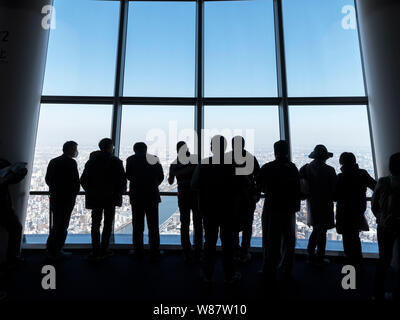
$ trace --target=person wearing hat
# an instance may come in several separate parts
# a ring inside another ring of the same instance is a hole
[[[331,229],[335,227],[334,218],[334,196],[337,180],[336,172],[334,168],[326,164],[326,160],[334,156],[324,145],[317,145],[308,157],[314,160],[300,169],[300,177],[302,184],[302,189],[303,196],[307,201],[307,225],[314,227],[310,236],[307,250],[310,262],[316,265],[320,266],[330,262],[325,259],[326,236],[327,230]],[[317,254],[314,252],[317,247]]]

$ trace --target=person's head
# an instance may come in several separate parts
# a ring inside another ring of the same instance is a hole
[[[188,148],[186,142],[182,141],[179,141],[177,144],[176,149],[178,154],[180,152],[185,152],[185,154],[188,150]]]
[[[330,158],[333,157],[333,153],[329,152],[328,151],[325,145],[316,145],[313,151],[309,156],[309,158],[322,161],[325,161]]]
[[[112,154],[114,150],[114,146],[113,141],[109,138],[105,138],[101,140],[100,141],[98,145],[100,150],[104,152],[110,153]]]
[[[395,153],[390,157],[389,164],[389,170],[392,176],[400,176],[400,153]]]
[[[357,163],[356,158],[354,154],[349,152],[345,152],[341,154],[339,158],[339,162],[341,166],[352,166],[356,164]]]
[[[232,149],[234,152],[243,151],[245,147],[245,139],[241,136],[236,136],[232,138]]]
[[[136,155],[137,154],[146,154],[147,152],[147,145],[143,142],[138,142],[134,144],[133,149]]]
[[[289,156],[289,145],[287,141],[283,140],[278,140],[280,141],[275,142],[274,147],[274,153],[276,158],[288,158]]]
[[[222,156],[224,153],[227,147],[227,141],[224,136],[219,135],[215,135],[211,140],[211,152],[216,156]]]
[[[78,155],[78,144],[74,141],[68,141],[64,143],[63,148],[63,154],[67,156],[72,158],[76,158]]]

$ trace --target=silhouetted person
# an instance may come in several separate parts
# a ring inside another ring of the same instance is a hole
[[[115,206],[122,206],[122,196],[126,189],[126,179],[122,161],[113,154],[114,148],[112,140],[108,138],[104,138],[99,143],[100,151],[92,152],[88,161],[85,166],[81,179],[81,184],[86,193],[85,199],[87,209],[92,209],[92,227],[91,231],[93,252],[87,257],[90,259],[104,258],[112,254],[108,249],[115,215]],[[104,213],[104,219],[103,230],[100,242],[100,228]]]
[[[289,147],[286,141],[281,140],[274,144],[275,160],[262,166],[258,179],[258,183],[261,189],[265,194],[265,200],[263,210],[262,219],[264,251],[264,264],[263,269],[266,279],[275,282],[277,278],[278,267],[280,266],[285,276],[290,276],[292,270],[294,257],[296,237],[296,214],[300,209],[300,179],[297,167],[289,159]]]
[[[308,190],[306,195],[308,212],[307,219],[307,224],[314,228],[310,236],[307,251],[308,251],[309,261],[319,266],[329,262],[325,257],[326,241],[326,231],[335,227],[334,218],[334,194],[336,186],[337,178],[334,168],[326,164],[326,160],[333,156],[324,145],[317,145],[314,150],[308,157],[314,159],[311,163],[307,164],[300,169],[300,178],[304,180]],[[315,250],[317,246],[317,254],[315,257]]]
[[[377,267],[374,285],[374,295],[377,300],[383,300],[385,297],[385,280],[388,269],[392,261],[394,250],[396,248],[395,256],[398,264],[400,257],[400,153],[395,153],[390,158],[389,166],[390,176],[379,179],[372,200],[372,210],[376,218],[378,226],[377,231],[379,251],[379,259]],[[400,275],[398,269],[395,275],[396,282],[393,299],[397,301],[400,300]],[[397,240],[397,246],[394,245]]]
[[[48,258],[55,259],[64,257],[66,253],[62,251],[67,236],[67,232],[72,212],[75,205],[77,195],[80,189],[80,185],[79,174],[76,161],[74,160],[78,155],[77,143],[73,141],[67,141],[63,146],[63,154],[51,160],[48,165],[45,179],[46,183],[49,187],[50,199],[50,209],[52,213],[53,222],[47,242]]]
[[[203,242],[203,226],[202,217],[198,205],[198,192],[191,189],[191,181],[197,162],[197,155],[191,155],[185,142],[181,141],[177,143],[177,151],[178,155],[176,160],[170,165],[169,172],[169,176],[168,180],[169,184],[173,184],[176,176],[178,187],[178,203],[180,214],[180,218],[181,226],[180,230],[181,236],[181,243],[183,250],[185,260],[189,260],[192,248],[191,244],[189,231],[190,221],[190,212],[192,212],[194,235],[195,258],[198,262],[201,258],[201,253]]]
[[[160,255],[159,246],[160,242],[159,227],[159,204],[161,200],[158,187],[162,182],[164,178],[163,170],[159,160],[155,155],[148,154],[146,144],[142,142],[137,142],[133,148],[135,154],[129,157],[126,162],[126,170],[127,178],[130,182],[129,193],[132,210],[133,236],[133,241],[134,253],[136,257],[142,257],[144,248],[143,244],[144,220],[146,216],[148,229],[150,249],[152,257],[156,258]]]
[[[349,263],[355,266],[360,266],[362,259],[362,254],[361,241],[359,235],[359,231],[369,231],[368,224],[364,216],[367,200],[366,196],[367,188],[374,190],[377,182],[370,176],[366,170],[360,169],[356,161],[354,154],[345,152],[341,154],[339,160],[341,167],[341,172],[338,176],[338,180],[336,190],[336,198],[337,202],[336,209],[336,228],[338,233],[342,234],[344,251]]]
[[[19,169],[9,171],[4,177],[0,177],[0,226],[4,228],[8,233],[8,243],[6,260],[5,266],[8,268],[15,268],[23,259],[19,256],[22,234],[22,226],[18,218],[15,214],[9,190],[9,185],[16,184],[23,180],[27,173],[27,168],[17,168]],[[0,159],[0,170],[11,166],[10,162],[4,159]]]
[[[218,239],[218,235],[220,235],[222,247],[222,260],[226,283],[234,283],[240,279],[240,273],[235,273],[234,266],[233,251],[234,221],[232,217],[234,206],[234,193],[235,189],[234,168],[233,164],[225,164],[224,156],[227,145],[226,139],[221,136],[214,136],[211,142],[211,151],[213,155],[209,158],[205,159],[197,166],[192,179],[192,188],[199,191],[199,207],[203,216],[205,235],[203,273],[203,281],[207,283],[211,282],[214,267],[216,259],[216,244]]]
[[[232,162],[235,168],[235,179],[237,179],[239,184],[244,183],[244,188],[237,190],[235,198],[235,214],[238,221],[238,227],[235,231],[234,242],[234,249],[239,252],[235,252],[235,256],[242,262],[250,260],[251,256],[248,251],[251,243],[253,222],[256,205],[260,198],[260,192],[256,186],[256,178],[260,170],[259,164],[257,160],[249,151],[245,150],[245,142],[244,138],[240,136],[237,136],[232,139],[232,151],[228,157],[232,157]],[[242,241],[240,247],[239,240],[239,232],[242,231]]]

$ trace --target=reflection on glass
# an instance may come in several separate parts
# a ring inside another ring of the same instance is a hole
[[[237,97],[276,96],[277,90],[275,48],[273,11],[273,1],[267,0],[253,0],[251,1],[211,1],[205,2],[204,46],[205,70],[205,96]]]
[[[195,2],[135,2],[129,3],[129,14],[124,96],[160,96],[164,97],[175,96],[194,96],[195,72]]]
[[[118,1],[64,0],[54,0],[56,16],[56,21],[55,29],[51,30],[50,35],[43,94],[48,95],[74,95],[91,96],[95,95],[106,96],[113,95],[115,76],[115,69],[118,33],[119,7]]]
[[[148,147],[148,152],[158,156],[164,171],[165,180],[160,186],[160,191],[173,191],[177,185],[170,186],[167,181],[169,166],[172,161],[176,158],[176,145],[178,141],[182,140],[186,141],[191,152],[195,154],[195,148],[194,117],[194,107],[190,106],[123,106],[121,134],[120,153],[120,157],[126,166],[126,159],[133,154],[133,145],[137,142],[145,142]]]
[[[212,137],[216,134],[222,134],[228,141],[228,146],[227,151],[231,150],[231,140],[234,136],[239,135],[243,136],[246,141],[246,149],[255,155],[261,165],[269,161],[273,160],[273,143],[279,140],[279,121],[278,108],[274,106],[226,106],[222,107],[216,106],[206,106],[204,118],[204,152],[205,156],[210,156],[210,142]]]
[[[365,95],[358,37],[355,12],[353,0],[331,0],[327,1],[315,0],[300,1],[296,0],[283,0],[283,11],[288,84],[288,91],[290,96],[361,96]]]

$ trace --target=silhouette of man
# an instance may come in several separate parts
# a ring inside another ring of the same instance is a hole
[[[390,157],[389,166],[390,175],[386,177],[380,178],[375,189],[372,201],[372,210],[378,225],[377,231],[379,251],[379,259],[376,271],[373,290],[375,299],[378,300],[390,299],[390,294],[385,295],[385,281],[387,273],[394,256],[398,266],[400,258],[400,153],[396,153]],[[394,287],[394,291],[391,297],[393,301],[400,301],[400,273],[397,267],[394,276],[395,282]]]
[[[149,240],[151,255],[153,259],[158,258],[160,254],[159,247],[160,243],[159,226],[159,204],[161,200],[158,187],[164,179],[164,173],[158,157],[147,153],[147,148],[146,144],[142,142],[137,142],[133,148],[135,154],[129,157],[126,162],[126,170],[127,178],[130,182],[129,193],[132,209],[133,239],[134,255],[140,258],[143,254],[143,243],[144,221],[146,216],[149,235]]]
[[[307,198],[308,219],[307,223],[314,228],[310,236],[307,250],[309,258],[309,262],[317,266],[322,266],[330,262],[325,258],[326,236],[327,230],[331,229],[335,227],[334,216],[334,205],[333,203],[337,180],[336,172],[334,168],[326,164],[326,161],[334,155],[323,145],[317,145],[309,156],[314,161],[303,166],[300,170],[300,178],[303,179],[304,185],[308,186],[308,193],[305,197]],[[315,257],[315,250],[317,246],[317,254]]]
[[[292,270],[294,257],[296,236],[296,217],[295,213],[300,210],[300,181],[298,169],[289,159],[289,147],[286,141],[280,140],[274,144],[275,160],[262,166],[258,179],[258,185],[265,194],[265,199],[262,217],[262,223],[264,250],[264,263],[263,270],[267,280],[276,281],[278,268],[280,266],[285,276],[290,276]]]
[[[183,249],[185,262],[190,258],[191,249],[191,244],[189,231],[190,221],[190,212],[192,211],[194,234],[195,258],[198,262],[201,258],[201,254],[203,238],[203,227],[202,218],[198,206],[198,196],[197,192],[191,189],[191,184],[192,176],[197,164],[197,155],[191,155],[185,142],[181,141],[177,143],[177,151],[178,155],[176,160],[170,165],[168,182],[172,185],[176,177],[178,188],[178,203],[180,214],[180,218],[181,226],[180,230],[181,234],[181,244]]]
[[[216,258],[216,245],[219,233],[222,245],[222,260],[226,283],[233,284],[240,280],[240,273],[235,273],[234,266],[233,252],[234,222],[232,218],[232,214],[234,207],[234,201],[235,181],[234,176],[235,172],[232,164],[225,163],[225,151],[227,146],[227,142],[225,138],[217,135],[212,138],[211,143],[211,151],[213,155],[209,158],[205,159],[196,168],[192,180],[192,188],[199,191],[199,204],[200,210],[203,216],[205,235],[203,273],[203,281],[209,284],[212,280],[212,276]]]
[[[88,161],[85,166],[81,179],[81,184],[86,193],[85,199],[87,209],[92,209],[92,226],[91,231],[93,252],[87,257],[91,259],[105,258],[113,254],[108,248],[112,230],[115,214],[115,206],[122,206],[122,196],[126,190],[126,179],[122,161],[113,155],[114,147],[112,140],[108,138],[104,138],[99,143],[99,151],[92,152]],[[100,243],[100,228],[103,217],[104,213],[104,224]]]
[[[77,143],[73,141],[67,141],[63,146],[63,154],[51,160],[48,165],[45,179],[46,183],[49,187],[50,197],[50,207],[53,219],[53,224],[47,242],[47,248],[49,259],[56,259],[65,257],[66,253],[62,251],[67,236],[67,232],[72,212],[75,205],[77,195],[80,189],[80,185],[79,174],[76,161],[74,160],[78,155]]]
[[[8,186],[12,184],[16,184],[23,180],[27,173],[27,168],[19,168],[15,170],[9,170],[7,174],[0,178],[0,226],[4,228],[8,233],[8,241],[7,254],[5,266],[8,268],[13,268],[20,264],[23,260],[19,255],[22,235],[22,226],[14,211]],[[0,159],[0,170],[11,166],[10,162],[4,159]]]
[[[367,208],[367,198],[366,196],[367,188],[374,190],[377,182],[370,176],[366,170],[360,169],[356,161],[356,156],[352,153],[345,152],[340,155],[339,161],[341,166],[341,172],[338,176],[338,180],[336,190],[336,198],[337,202],[336,209],[336,228],[338,233],[342,234],[344,251],[346,255],[349,264],[357,267],[361,265],[362,261],[362,252],[361,241],[359,235],[360,231],[369,231],[368,223],[364,215]]]
[[[255,156],[245,149],[245,140],[240,135],[232,138],[232,152],[228,157],[232,156],[233,164],[235,168],[235,179],[239,180],[238,183],[245,183],[245,189],[236,191],[236,196],[235,215],[238,220],[238,227],[235,233],[234,240],[234,248],[239,251],[237,258],[244,263],[251,259],[251,255],[248,251],[250,247],[252,235],[252,229],[256,204],[260,198],[260,193],[256,185],[256,178],[259,174],[260,168],[259,164]],[[242,231],[242,242],[240,247],[239,243],[239,232]]]

